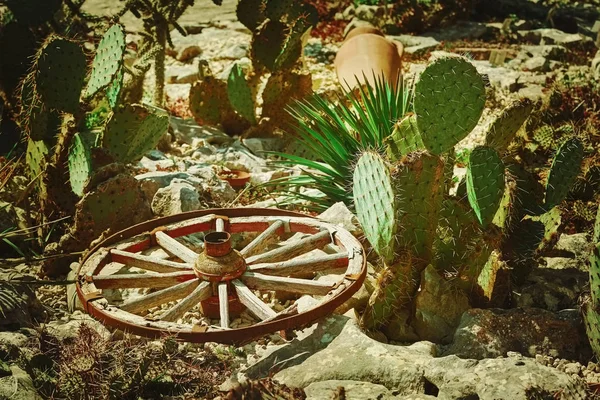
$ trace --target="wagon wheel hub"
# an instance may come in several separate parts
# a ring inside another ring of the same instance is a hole
[[[117,233],[95,246],[82,261],[78,273],[77,293],[86,311],[106,324],[143,336],[156,337],[173,335],[185,341],[242,344],[273,332],[304,327],[331,313],[359,289],[366,275],[366,262],[360,242],[344,229],[300,214],[278,210],[245,208],[195,211],[152,220]],[[305,295],[312,296],[315,301],[308,309],[301,309],[296,300]],[[200,245],[197,234],[203,236]]]

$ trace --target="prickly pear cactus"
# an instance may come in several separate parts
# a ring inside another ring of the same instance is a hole
[[[469,134],[477,124],[483,111],[485,100],[485,86],[482,78],[471,63],[464,58],[456,57],[448,57],[439,59],[429,64],[421,74],[415,86],[414,109],[417,116],[417,125],[425,146],[432,154],[441,154],[448,151]]]
[[[231,107],[228,100],[227,89],[225,83],[211,76],[207,76],[200,81],[194,84],[191,88],[189,98],[190,110],[197,123],[201,125],[206,124],[213,125],[217,125],[221,122],[223,110]]]
[[[74,135],[69,152],[68,164],[69,170],[69,178],[72,190],[78,196],[83,196],[85,186],[92,172],[92,156],[91,149],[94,144],[96,136],[93,132],[83,132]]]
[[[115,109],[119,103],[120,98],[122,93],[124,76],[123,70],[119,70],[117,74],[113,81],[110,83],[106,89],[106,96],[109,104],[112,109]]]
[[[6,5],[14,15],[18,22],[25,25],[30,25],[34,26],[43,24],[51,20],[56,12],[61,8],[62,2],[61,0],[7,0]]]
[[[72,41],[56,37],[50,37],[37,54],[36,69],[36,88],[46,106],[74,114],[79,111],[79,101],[87,70],[87,61],[82,49],[78,44]]]
[[[581,170],[581,165],[583,158],[583,146],[580,140],[576,138],[572,138],[563,143],[557,151],[553,160],[547,181],[546,188],[545,204],[547,208],[551,208],[557,205],[565,199],[571,187]]]
[[[391,261],[394,256],[394,236],[397,225],[395,219],[395,201],[390,172],[381,156],[374,152],[367,150],[359,159],[354,170],[353,181],[353,195],[357,216],[368,240],[378,254],[386,261]]]
[[[139,159],[147,152],[156,147],[162,135],[167,131],[169,123],[168,115],[161,115],[152,112],[144,106],[138,105],[127,105],[118,108],[114,111],[107,123],[105,129],[101,142],[103,147],[119,162],[128,163]]]
[[[99,91],[109,86],[118,76],[123,65],[123,59],[126,45],[123,27],[119,24],[114,24],[106,32],[98,45],[92,65],[92,71],[85,92],[85,97],[91,97]]]
[[[396,223],[398,227],[396,235],[397,247],[411,253],[414,257],[415,263],[414,268],[420,272],[432,259],[432,249],[438,223],[439,213],[442,205],[444,186],[443,182],[444,170],[444,164],[440,157],[424,152],[416,152],[410,154],[395,166],[392,177],[392,186],[396,200]]]
[[[236,9],[236,15],[239,21],[251,31],[253,31],[256,29],[265,21],[266,17],[264,12],[265,10],[265,0],[239,0]]]
[[[32,179],[38,178],[40,174],[44,171],[47,160],[50,150],[48,146],[44,140],[37,140],[29,139],[26,154],[26,163],[28,167],[29,177]]]
[[[502,111],[490,126],[486,134],[485,145],[494,148],[501,156],[505,152],[509,145],[513,140],[516,134],[529,116],[533,107],[533,103],[528,99],[523,99],[515,102]]]
[[[291,68],[298,60],[301,54],[302,47],[301,37],[310,26],[305,18],[300,18],[293,22],[291,26],[277,20],[267,20],[256,32],[253,36],[251,47],[251,53],[253,62],[257,71],[264,68],[272,72],[282,69]]]
[[[255,106],[252,92],[244,75],[244,73],[237,63],[232,68],[228,78],[227,87],[228,98],[231,105],[238,113],[252,124],[256,124],[255,110]]]
[[[504,165],[497,152],[494,148],[483,146],[478,146],[471,151],[469,158],[466,179],[468,199],[481,225],[485,227],[492,222],[500,204],[504,193],[505,181],[505,170]]]
[[[598,358],[600,355],[600,206],[597,212],[592,242],[593,248],[590,257],[590,267],[589,271],[590,287],[590,298],[584,305],[584,317],[586,326],[586,330],[592,350]]]
[[[424,149],[424,145],[417,127],[416,118],[415,114],[411,114],[402,119],[401,121],[396,124],[392,133],[385,141],[386,145],[386,153],[389,159],[393,161],[397,161],[402,157],[414,151],[420,150]]]
[[[261,117],[267,117],[274,121],[278,126],[282,127],[291,122],[293,119],[287,110],[287,106],[292,103],[294,99],[300,99],[307,98],[312,92],[312,76],[308,73],[301,73],[287,70],[272,73],[269,78],[262,93],[263,103],[262,113]]]

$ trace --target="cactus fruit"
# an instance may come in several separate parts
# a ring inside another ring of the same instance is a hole
[[[224,109],[229,107],[226,85],[221,81],[211,76],[208,76],[194,84],[191,88],[189,97],[190,109],[194,118],[199,125],[207,124],[212,125],[218,125],[221,121],[222,113]]]
[[[265,7],[264,0],[239,0],[236,9],[236,15],[239,21],[247,28],[251,31],[255,30],[265,21],[266,17],[264,12]]]
[[[429,64],[421,74],[415,86],[414,109],[417,116],[417,125],[426,148],[434,154],[440,154],[448,151],[469,134],[477,124],[483,111],[485,103],[485,88],[483,80],[472,64],[465,59],[458,57],[448,57],[439,59]]]
[[[247,120],[254,125],[256,124],[255,107],[252,93],[244,75],[244,73],[238,64],[234,64],[228,78],[227,87],[228,98],[230,103],[234,110]]]
[[[123,65],[123,59],[126,45],[123,27],[119,24],[113,24],[105,33],[98,45],[92,65],[92,71],[86,87],[84,96],[90,98],[99,91],[109,86],[117,77]]]
[[[396,164],[392,176],[392,187],[394,191],[396,200],[396,223],[398,227],[396,235],[397,246],[404,249],[413,255],[416,269],[420,272],[424,267],[432,261],[432,246],[437,235],[436,230],[438,223],[439,212],[442,206],[444,186],[443,184],[444,164],[440,157],[424,152],[413,152]]]
[[[85,186],[92,172],[92,156],[91,149],[94,144],[96,136],[93,132],[82,132],[74,135],[69,152],[68,167],[69,165],[69,178],[72,190],[78,196],[83,196]]]
[[[472,150],[470,154],[466,178],[468,199],[480,223],[484,227],[491,223],[498,209],[504,193],[505,179],[504,175],[505,171],[504,165],[497,152],[494,148],[483,146],[478,146]]]
[[[162,135],[167,131],[169,124],[169,119],[167,115],[160,115],[156,113],[152,113],[148,108],[140,105],[125,105],[114,110],[106,125],[104,133],[102,137],[102,145],[117,161],[125,163],[131,162],[140,158],[147,152],[156,147]]]
[[[40,50],[37,60],[36,88],[46,106],[74,114],[79,111],[79,100],[86,76],[87,62],[82,49],[76,42],[56,37],[51,37]]]
[[[392,133],[389,137],[385,139],[387,157],[393,161],[397,161],[402,157],[414,151],[420,150],[424,149],[424,145],[417,127],[416,121],[416,117],[414,114],[410,114],[397,123],[396,124]]]
[[[494,148],[500,155],[504,154],[506,150],[514,138],[516,134],[531,113],[534,104],[528,99],[523,99],[515,102],[503,110],[501,114],[497,117],[487,131],[485,145]]]
[[[583,158],[583,146],[580,140],[576,138],[571,138],[562,144],[557,151],[553,160],[548,177],[546,187],[545,204],[547,208],[551,208],[557,205],[565,199],[573,183],[579,174],[581,169],[581,165]]]
[[[365,235],[377,253],[386,261],[391,261],[394,256],[394,236],[396,227],[395,214],[395,201],[390,172],[381,156],[375,152],[367,151],[361,155],[354,170],[353,183],[353,195],[357,216],[363,228]]]

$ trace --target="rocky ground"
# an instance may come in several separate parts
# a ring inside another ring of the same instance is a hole
[[[372,339],[357,329],[356,315],[366,303],[369,291],[362,289],[342,311],[286,339],[276,334],[239,348],[210,344],[202,346],[139,339],[104,327],[79,310],[71,286],[40,286],[24,292],[19,304],[0,321],[0,398],[21,399],[52,398],[51,386],[66,375],[54,376],[46,370],[56,363],[63,370],[81,355],[64,356],[82,347],[81,334],[89,335],[99,347],[90,348],[86,354],[123,351],[123,359],[148,360],[153,369],[168,364],[168,369],[144,387],[148,395],[168,385],[193,388],[190,395],[173,398],[236,398],[236,391],[256,385],[297,398],[304,396],[280,385],[304,389],[307,399],[551,399],[589,399],[600,386],[600,366],[594,363],[576,302],[587,285],[586,261],[589,250],[585,233],[563,234],[552,255],[544,258],[525,283],[513,289],[514,309],[474,309],[465,313],[451,343],[443,346],[427,342],[408,344],[386,342],[385,338]],[[162,216],[209,207],[277,206],[279,200],[255,189],[239,190],[218,177],[227,169],[249,171],[252,185],[262,183],[286,174],[301,172],[273,166],[262,152],[283,149],[289,144],[281,138],[232,138],[215,129],[198,125],[187,117],[187,97],[191,84],[198,79],[198,65],[205,59],[217,76],[226,77],[234,61],[250,69],[249,51],[250,33],[234,19],[233,1],[225,1],[221,10],[208,0],[200,2],[184,18],[184,24],[197,33],[184,37],[173,31],[174,48],[167,62],[166,81],[167,103],[172,117],[170,136],[136,166],[137,179],[143,182],[155,215]],[[476,68],[490,80],[489,109],[496,110],[514,98],[527,97],[539,102],[546,99],[555,82],[598,79],[600,60],[595,58],[597,25],[587,20],[580,21],[580,33],[569,33],[516,19],[508,22],[489,23],[463,22],[441,30],[421,34],[388,36],[405,44],[405,70],[407,78],[418,72],[429,59],[451,52],[470,55]],[[314,90],[325,94],[338,90],[332,62],[341,43],[312,37],[304,49],[306,67],[312,72]],[[378,9],[363,6],[348,8],[335,17],[351,26],[374,22]],[[356,232],[355,220],[345,208],[338,205],[323,217]],[[484,123],[460,144],[467,149],[481,143],[492,112],[484,114]],[[110,386],[117,379],[89,375],[95,369],[83,367],[71,375]],[[111,13],[116,5],[112,2],[89,1],[89,11]],[[31,268],[23,265],[0,270],[3,276],[30,275]],[[183,365],[196,367],[192,384],[179,369]],[[84,387],[82,382],[60,381],[65,386]],[[49,354],[64,354],[48,361]],[[102,398],[100,387],[93,398]],[[373,285],[372,269],[367,287]],[[134,350],[128,354],[124,344]]]

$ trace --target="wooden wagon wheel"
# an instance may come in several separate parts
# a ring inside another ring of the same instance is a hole
[[[148,221],[115,234],[92,249],[82,262],[78,274],[77,293],[87,312],[106,324],[143,336],[174,335],[185,341],[242,344],[269,333],[303,327],[331,313],[359,289],[366,275],[366,261],[361,243],[344,229],[300,214],[278,210],[277,209],[218,209],[190,212]],[[312,295],[318,300],[316,305],[300,311],[295,300],[288,300],[285,308],[275,299],[291,295]],[[238,326],[231,320],[241,313],[246,313],[245,323]],[[203,234],[203,241],[192,245],[189,240]],[[315,280],[317,273],[329,275],[327,280]],[[125,292],[136,289],[135,297]],[[201,322],[192,316],[202,315]],[[237,242],[239,249],[232,248]]]

